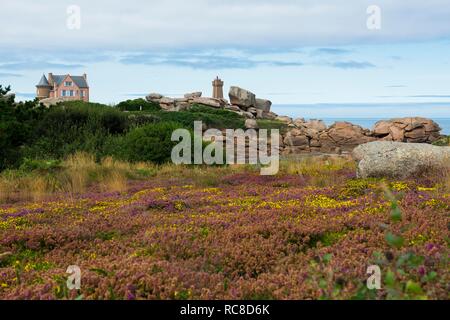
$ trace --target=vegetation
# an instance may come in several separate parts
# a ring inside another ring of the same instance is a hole
[[[120,103],[116,105],[116,108],[122,111],[156,111],[161,110],[160,106],[156,103],[152,102],[149,102],[144,99],[140,98],[141,99],[128,100],[121,102]]]
[[[32,142],[33,138],[34,129],[38,122],[43,116],[45,112],[45,108],[41,107],[36,107],[36,101],[14,104],[13,98],[7,98],[6,94],[10,91],[10,87],[4,88],[0,85],[0,166],[0,171],[8,167],[17,165],[21,160],[23,156],[23,146]]]
[[[212,128],[244,128],[244,118],[232,112],[199,106],[180,112],[167,112],[141,99],[125,101],[114,107],[81,101],[65,102],[50,108],[39,106],[36,100],[18,104],[6,97],[9,88],[0,88],[0,299],[366,299],[448,299],[449,270],[448,265],[448,213],[450,209],[450,173],[443,172],[405,181],[356,178],[354,162],[341,156],[283,159],[277,176],[260,176],[257,166],[186,166],[167,163],[174,143],[170,138],[174,129],[181,128],[193,129],[193,122],[197,119]],[[67,290],[67,266],[75,264],[82,268],[82,286],[80,290]],[[368,290],[366,268],[371,265],[378,265],[383,273],[381,290]],[[259,127],[285,129],[285,125],[277,121],[258,120]]]
[[[25,163],[29,163],[33,160],[63,160],[78,152],[86,152],[93,155],[96,161],[108,156],[112,156],[116,159],[132,161],[152,161],[156,163],[161,163],[170,159],[170,151],[174,144],[170,138],[171,131],[175,128],[182,128],[193,129],[193,121],[201,121],[209,127],[220,128],[244,128],[244,118],[234,113],[224,110],[218,110],[202,106],[194,106],[187,111],[175,112],[168,112],[161,110],[160,106],[142,99],[128,100],[113,107],[97,103],[89,103],[81,101],[63,102],[55,106],[48,108],[38,104],[37,100],[24,103],[16,103],[11,99],[3,99],[10,89],[0,87],[0,147],[2,151],[0,155],[0,171],[10,168],[18,168]]]
[[[112,145],[114,149],[109,152],[120,159],[132,162],[147,161],[159,164],[170,161],[171,157],[171,152],[173,148],[178,142],[171,141],[171,137],[174,130],[182,128],[181,124],[174,122],[158,122],[160,123],[150,124],[136,128],[127,133],[125,136],[118,139]]]
[[[22,169],[3,173],[0,181],[7,179],[20,190],[20,197],[30,191],[36,194],[27,200],[11,196],[0,208],[0,298],[7,299],[331,299],[448,299],[448,238],[447,221],[450,208],[448,182],[438,175],[422,180],[394,181],[356,178],[353,162],[337,158],[282,162],[278,176],[261,176],[255,167],[194,167],[121,162],[108,158],[98,163],[89,154],[78,154],[64,161],[49,163],[30,163]],[[65,270],[75,262],[82,270],[82,290],[67,291]],[[377,264],[381,270],[381,290],[368,290],[366,268]]]
[[[440,146],[450,146],[450,136],[444,136],[442,137],[438,140],[433,143],[433,145]]]

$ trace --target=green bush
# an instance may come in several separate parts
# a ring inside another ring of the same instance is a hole
[[[245,120],[243,117],[233,112],[221,109],[216,109],[209,107],[194,105],[188,111],[170,112],[165,111],[147,112],[134,112],[129,115],[130,125],[135,126],[152,123],[169,122],[176,122],[182,124],[183,127],[193,129],[194,125],[194,121],[202,121],[207,127],[220,129],[225,128],[233,129],[244,128]]]
[[[44,107],[37,107],[36,100],[23,103],[15,103],[13,98],[5,98],[5,95],[10,91],[9,87],[4,88],[0,84],[0,171],[6,168],[16,167],[20,164],[23,153],[23,147],[32,142],[35,136],[34,129],[46,111]]]
[[[30,145],[26,149],[25,155],[30,158],[42,158],[46,159],[50,158],[61,159],[77,151],[84,151],[89,152],[98,156],[102,155],[103,145],[109,136],[121,135],[128,131],[128,122],[127,115],[120,111],[108,106],[100,104],[88,103],[80,101],[65,102],[50,108],[35,129],[36,140]]]
[[[115,106],[117,107],[116,108],[122,111],[157,111],[161,110],[160,105],[154,102],[149,102],[144,99],[140,98],[141,99],[128,100],[121,102]]]
[[[177,129],[183,127],[182,124],[174,122],[160,122],[162,123],[151,124],[136,128],[127,133],[124,137],[120,137],[110,140],[108,148],[110,149],[110,153],[120,159],[133,162],[142,161],[149,161],[160,164],[169,161],[171,157],[172,148],[179,143],[171,141],[172,132]]]
[[[277,120],[259,119],[257,120],[258,128],[263,129],[276,129],[280,130],[280,133],[284,133],[287,131],[288,127],[289,126],[285,123]]]
[[[58,170],[62,168],[61,161],[59,160],[47,160],[31,159],[25,158],[22,163],[20,167],[20,170],[27,172],[37,171],[46,172],[50,172]]]
[[[192,129],[195,121],[202,121],[208,128],[231,129],[244,128],[245,119],[237,114],[226,110],[197,105],[192,106],[189,110],[178,112],[162,111],[158,104],[148,102],[143,99],[128,100],[120,103],[114,108],[103,104],[80,101],[67,101],[48,108],[38,103],[37,99],[23,103],[15,103],[13,98],[4,98],[10,89],[0,86],[0,171],[9,168],[17,168],[22,164],[24,170],[45,169],[45,163],[36,163],[42,159],[62,159],[78,151],[90,152],[98,159],[106,155],[114,155],[126,160],[135,161],[145,160],[160,163],[166,161],[170,156],[170,152],[174,143],[169,140],[174,127]]]
[[[433,141],[433,145],[440,146],[450,146],[450,136],[442,136],[440,139],[434,142]]]

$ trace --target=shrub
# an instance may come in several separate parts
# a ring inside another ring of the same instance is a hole
[[[450,136],[442,136],[440,139],[434,142],[433,141],[433,145],[440,146],[450,146]]]
[[[231,129],[244,128],[245,119],[236,113],[221,109],[216,109],[209,107],[194,105],[189,110],[176,112],[159,111],[141,112],[132,113],[129,117],[130,125],[133,126],[137,126],[150,123],[169,122],[176,122],[181,124],[187,128],[193,129],[194,121],[201,121],[210,128],[227,128]]]
[[[284,133],[287,131],[288,127],[286,123],[277,120],[259,119],[257,120],[258,128],[263,129],[276,129],[280,130],[280,133]]]
[[[6,94],[10,91],[9,87],[3,88],[0,84],[0,171],[9,167],[17,167],[20,163],[22,156],[22,147],[26,144],[33,140],[34,134],[34,129],[38,121],[47,110],[42,107],[37,107],[36,101],[30,101],[23,103],[15,103],[13,97],[5,98]]]
[[[116,139],[116,146],[113,142],[109,147],[115,147],[115,151],[111,151],[117,158],[133,162],[144,161],[149,161],[157,163],[163,163],[169,161],[171,157],[171,153],[172,149],[178,142],[171,141],[171,136],[173,131],[179,128],[183,128],[181,124],[174,122],[162,122],[155,124],[150,124],[142,127],[136,128],[131,131],[124,136]]]
[[[22,163],[20,167],[20,170],[27,172],[36,171],[40,171],[45,173],[48,172],[56,171],[61,168],[61,161],[57,160],[45,160],[31,159],[25,158]]]
[[[121,102],[117,105],[116,104],[116,108],[122,111],[157,111],[161,110],[160,105],[154,102],[149,102],[144,99],[140,98],[141,99],[128,100]]]
[[[40,122],[35,130],[36,141],[26,149],[26,155],[31,158],[54,158],[59,159],[67,156],[77,151],[84,151],[92,153],[98,157],[100,156],[105,142],[108,136],[124,134],[128,128],[128,122],[127,115],[113,108],[100,104],[88,103],[81,101],[72,101],[63,103],[53,107],[48,111]]]

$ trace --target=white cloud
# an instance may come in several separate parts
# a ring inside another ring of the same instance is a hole
[[[180,0],[130,0],[126,1],[116,0],[105,2],[86,0],[43,0],[39,1],[25,0],[2,2],[2,18],[0,22],[0,48],[14,47],[51,48],[70,48],[85,49],[98,48],[115,50],[119,49],[190,48],[238,47],[242,48],[263,47],[300,47],[306,45],[334,45],[367,42],[371,43],[376,42],[426,40],[450,36],[450,25],[447,20],[450,15],[450,5],[447,0],[420,0],[398,1],[382,0],[376,1],[382,12],[382,30],[376,31],[366,29],[367,6],[374,3],[364,0],[324,0],[319,2],[311,0],[280,0],[276,1],[260,0],[194,0],[190,1]],[[70,30],[66,27],[67,5],[79,5],[81,9],[81,30]]]

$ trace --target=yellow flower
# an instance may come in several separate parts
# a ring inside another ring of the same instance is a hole
[[[183,202],[179,201],[178,200],[175,204],[175,209],[179,210],[179,211],[183,210],[184,206]]]
[[[418,186],[417,189],[419,191],[434,191],[437,189],[435,188],[430,188]]]
[[[408,185],[406,183],[402,182],[393,182],[391,186],[392,186],[392,190],[393,189],[396,191],[401,191],[409,189]]]
[[[306,200],[305,204],[311,207],[321,208],[332,209],[344,207],[350,207],[356,204],[356,200],[339,201],[331,198],[324,195],[318,195],[314,196],[309,196]]]

